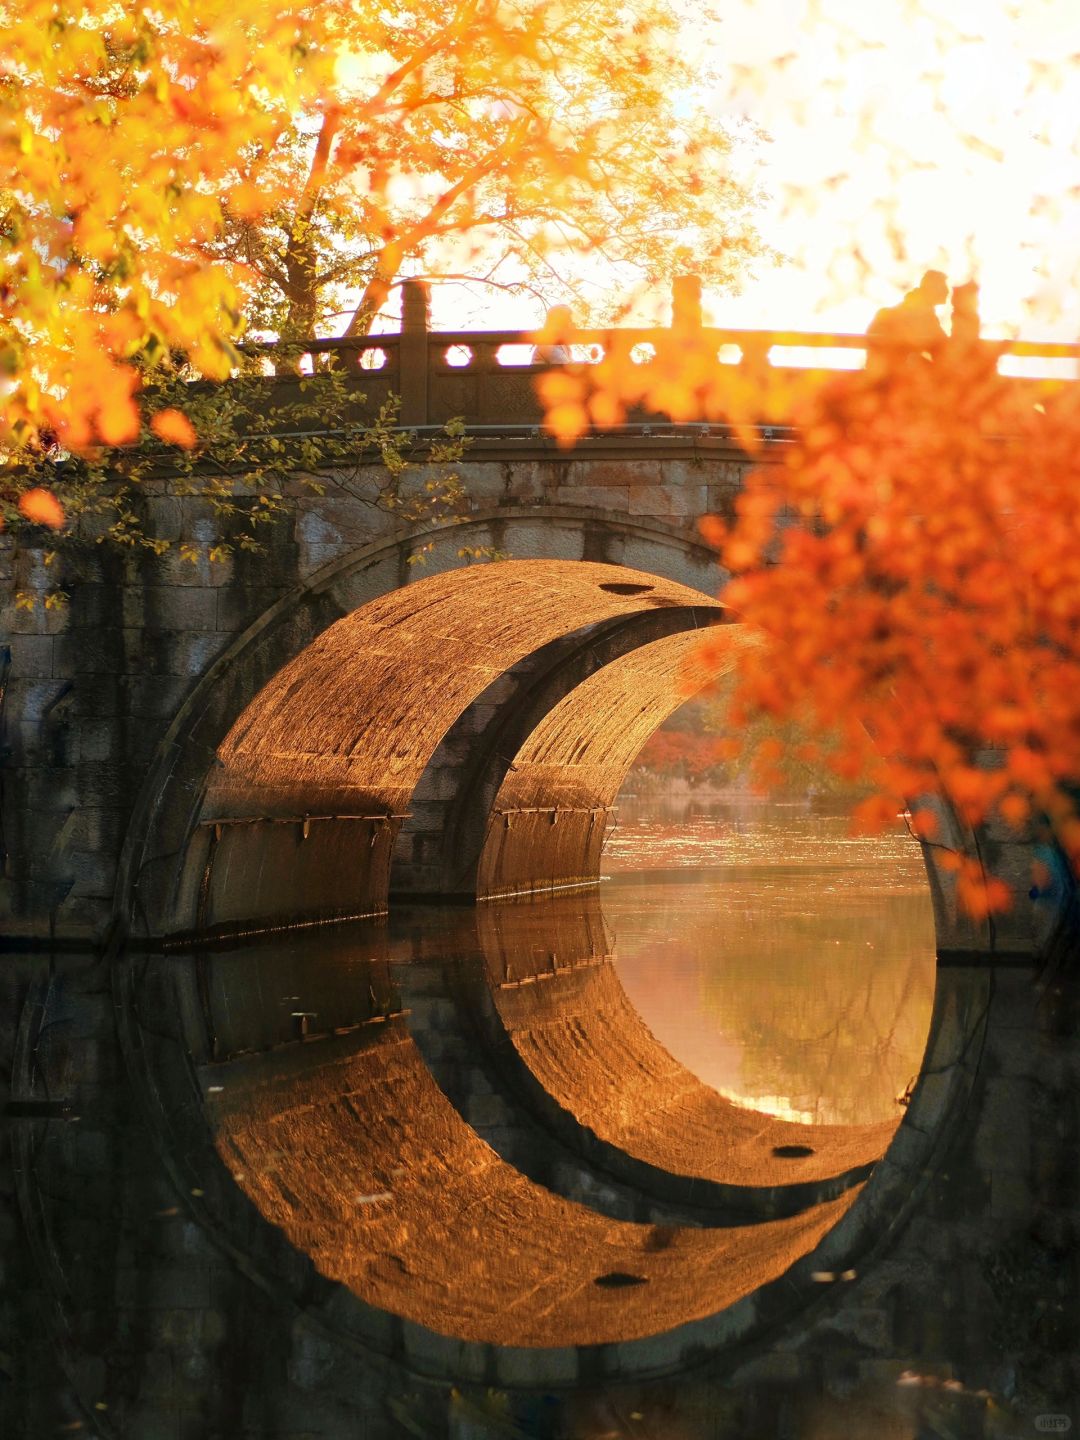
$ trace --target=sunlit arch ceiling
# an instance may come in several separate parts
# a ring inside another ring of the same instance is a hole
[[[254,697],[219,748],[218,766],[210,776],[198,842],[189,861],[188,890],[198,894],[191,929],[239,928],[380,911],[386,907],[390,851],[414,788],[443,735],[474,698],[522,658],[561,637],[614,618],[646,614],[657,607],[721,607],[686,587],[653,575],[591,562],[513,560],[443,573],[395,590],[339,620],[296,656]]]
[[[496,798],[481,859],[477,889],[481,898],[598,880],[605,823],[629,767],[651,734],[688,698],[724,674],[737,650],[754,642],[739,626],[730,626],[711,638],[708,657],[702,655],[701,634],[694,630],[673,634],[635,649],[605,665],[566,695],[541,721],[515,755]]]

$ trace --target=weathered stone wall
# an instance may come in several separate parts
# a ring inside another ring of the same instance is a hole
[[[538,436],[531,441],[479,439],[461,469],[473,512],[465,523],[436,535],[417,525],[403,532],[393,515],[332,484],[325,498],[299,492],[291,498],[288,519],[263,529],[265,554],[236,553],[224,563],[186,562],[175,548],[161,556],[97,545],[89,532],[49,568],[42,548],[3,537],[0,633],[12,652],[3,708],[2,881],[0,925],[7,936],[81,942],[101,940],[111,923],[119,859],[137,799],[166,731],[208,671],[275,607],[302,593],[299,639],[310,639],[357,602],[467,561],[457,550],[485,546],[521,558],[586,559],[653,569],[709,594],[715,589],[715,570],[694,529],[697,517],[709,511],[729,512],[747,462],[725,442],[703,438],[597,439],[565,454]],[[205,502],[171,494],[166,480],[148,482],[142,504],[147,530],[175,542],[211,540],[215,524]],[[71,594],[66,611],[19,608],[16,592],[42,592],[59,581]],[[369,573],[377,551],[379,576],[351,600],[340,585],[340,566],[361,555],[358,570]],[[282,664],[294,650],[287,618],[279,632]],[[425,564],[410,565],[409,558],[434,540]]]

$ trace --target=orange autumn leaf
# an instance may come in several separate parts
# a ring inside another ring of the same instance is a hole
[[[994,914],[1006,912],[1012,907],[1014,897],[1011,888],[1004,881],[987,875],[977,868],[970,870],[965,868],[960,874],[956,884],[957,896],[963,908],[972,918],[979,919]]]
[[[116,395],[108,400],[102,407],[97,416],[97,431],[103,441],[109,446],[122,446],[130,443],[138,438],[140,424],[138,408],[134,401],[128,395]]]
[[[1080,859],[1080,819],[1072,816],[1059,822],[1058,833],[1063,848],[1074,862]]]
[[[618,397],[604,391],[596,391],[590,397],[588,407],[593,424],[600,428],[613,428],[622,422],[625,417],[625,409]]]
[[[23,493],[18,499],[18,508],[23,517],[30,523],[44,525],[53,529],[61,529],[65,524],[65,513],[60,503],[52,492],[43,488],[33,488]]]
[[[193,426],[187,416],[180,409],[168,408],[158,412],[150,419],[150,428],[157,437],[166,443],[175,445],[185,449],[193,449],[197,443],[197,435]]]
[[[728,533],[727,523],[721,517],[714,515],[705,515],[698,522],[698,528],[699,532],[708,544],[719,550],[725,543]]]
[[[571,402],[563,402],[548,410],[546,418],[546,426],[556,437],[561,448],[569,448],[588,428],[588,414],[582,406]]]
[[[1012,793],[1003,797],[998,803],[998,809],[1003,819],[1014,828],[1018,828],[1024,824],[1029,817],[1031,808],[1029,800],[1023,795]]]
[[[729,538],[724,545],[723,556],[726,565],[732,570],[737,572],[749,569],[758,562],[760,551],[759,547],[754,541],[740,538]]]
[[[894,798],[887,795],[875,794],[857,803],[852,812],[852,826],[855,833],[878,834],[894,822],[897,814],[897,804]]]

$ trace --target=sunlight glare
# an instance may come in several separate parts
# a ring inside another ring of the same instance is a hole
[[[763,236],[791,261],[778,271],[761,273],[738,298],[713,302],[717,323],[863,329],[879,305],[893,303],[930,267],[944,269],[955,284],[973,277],[980,283],[982,313],[988,333],[1075,338],[1079,262],[1074,239],[1080,227],[1080,7],[1051,0],[1016,5],[994,0],[975,8],[961,0],[888,0],[872,7],[850,0],[743,0],[714,36],[730,85],[713,99],[721,113],[750,115],[770,134],[765,187],[771,194],[760,223]]]

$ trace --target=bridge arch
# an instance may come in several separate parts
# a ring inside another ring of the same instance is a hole
[[[608,622],[644,619],[657,609],[696,613],[693,591],[654,575],[589,561],[511,560],[430,576],[371,601],[333,624],[283,667],[251,700],[218,748],[181,886],[181,926],[197,933],[274,928],[293,923],[377,914],[388,908],[390,851],[424,769],[449,726],[480,694],[535,651]],[[598,844],[590,851],[598,868]],[[183,926],[185,910],[195,923]]]
[[[657,614],[681,609],[722,613],[711,594],[716,582],[715,557],[693,534],[664,524],[619,520],[588,508],[508,507],[477,514],[462,524],[404,532],[327,566],[269,610],[208,670],[170,725],[142,792],[126,839],[113,912],[117,932],[159,936],[223,925],[236,929],[260,917],[240,915],[229,897],[240,864],[251,878],[256,830],[268,861],[256,866],[255,877],[278,907],[261,918],[311,918],[371,911],[370,896],[382,889],[402,808],[445,728],[490,683],[534,651],[594,626],[642,623],[642,639],[654,638]],[[408,696],[389,697],[358,660],[345,672],[327,634],[337,624],[358,642],[383,636],[383,679],[406,674],[389,653],[405,633],[401,623],[424,592],[441,605],[413,623],[411,659],[443,647]],[[348,734],[329,714],[328,695],[345,704],[349,685],[363,680],[371,703],[362,731],[383,745],[382,775],[360,778],[361,731]],[[370,873],[345,905],[331,903],[332,879],[364,826]],[[448,624],[463,595],[489,594],[489,609],[473,614],[452,657],[446,649]],[[429,712],[420,737],[405,738],[407,708],[432,711],[427,685],[441,662],[439,721]],[[285,784],[281,748],[296,739],[297,724],[316,727],[319,749],[293,749],[292,782]],[[322,886],[302,915],[278,894],[277,880],[290,872],[294,886]],[[469,564],[460,551],[489,546],[515,557],[494,566]],[[261,742],[243,715],[265,689],[259,723],[271,726]],[[513,612],[531,586],[545,597],[528,619]],[[506,588],[501,617],[489,576],[498,571]],[[558,567],[560,580],[539,583],[544,563]],[[431,545],[423,568],[408,564],[414,553]],[[619,594],[620,578],[635,589]],[[255,795],[273,803],[259,810]],[[502,638],[483,637],[492,625]],[[629,579],[622,566],[641,572]]]
[[[519,866],[517,876],[505,875],[499,893],[519,893],[597,878],[599,854],[618,787],[589,785],[581,759],[595,757],[597,732],[619,733],[631,762],[646,737],[695,688],[686,671],[686,660],[700,647],[700,631],[717,623],[716,607],[699,603],[615,618],[542,648],[500,679],[465,710],[444,737],[418,785],[397,846],[390,891],[398,900],[421,895],[484,897],[497,892],[484,870],[484,857],[490,850],[496,808],[500,830],[514,824],[511,850],[529,852],[536,864]],[[529,739],[556,712],[569,718],[579,753],[561,755],[546,773],[546,782],[516,803],[504,795],[510,776],[523,768]],[[632,692],[624,681],[628,673],[648,683]],[[729,642],[735,644],[742,627],[735,626]]]
[[[715,555],[688,530],[660,522],[621,518],[587,507],[525,505],[478,511],[462,524],[417,527],[371,544],[326,565],[260,617],[207,671],[183,704],[159,746],[129,823],[114,893],[112,933],[157,936],[202,929],[213,923],[213,894],[206,884],[210,847],[252,855],[248,836],[221,821],[256,823],[250,811],[234,814],[207,809],[208,797],[222,793],[220,747],[254,697],[335,623],[384,597],[456,571],[464,583],[489,567],[468,565],[468,551],[490,547],[523,560],[633,568],[674,588],[623,594],[594,590],[605,602],[575,629],[538,630],[485,679],[495,682],[527,654],[536,654],[543,684],[532,685],[531,705],[518,708],[515,723],[468,773],[474,798],[466,803],[462,768],[452,806],[441,800],[435,826],[444,834],[434,887],[440,893],[474,886],[491,804],[530,728],[540,726],[548,710],[589,674],[572,655],[583,639],[591,650],[605,625],[605,686],[618,678],[606,662],[657,638],[701,624],[703,608],[717,614]],[[1060,904],[1026,898],[1032,843],[1025,837],[986,833],[978,841],[990,868],[1012,881],[1018,904],[993,923],[970,921],[955,904],[953,875],[937,865],[937,850],[926,852],[939,949],[952,955],[1038,954],[1061,922]],[[291,808],[279,811],[270,823],[293,822],[307,848],[284,846],[284,828],[270,848],[280,859],[264,871],[264,887],[275,892],[283,853],[294,886],[314,885],[311,918],[357,911],[355,905],[333,903],[334,868],[343,860],[341,826],[315,818],[324,812],[300,794]],[[370,874],[389,871],[397,826],[392,804],[371,808],[366,839]],[[973,845],[952,816],[942,814],[941,835],[946,845]],[[247,919],[223,906],[217,916],[236,929]],[[459,867],[462,834],[467,837],[464,882]],[[406,890],[424,889],[415,866]],[[427,551],[423,568],[409,563],[420,550]],[[220,879],[235,867],[214,861]],[[557,641],[565,649],[553,657],[547,647]],[[483,697],[479,684],[464,702]],[[567,608],[569,591],[556,605]]]

